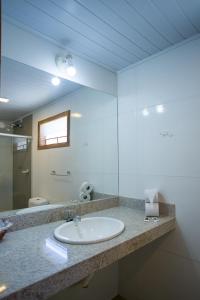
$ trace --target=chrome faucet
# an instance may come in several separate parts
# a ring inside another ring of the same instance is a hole
[[[73,218],[73,219],[75,226],[78,226],[78,223],[82,222],[81,221],[81,216],[77,215]]]
[[[75,221],[73,222],[77,225],[81,220],[81,216],[79,214],[78,216],[75,209],[68,209],[67,211],[66,209],[64,220],[65,218],[66,222]]]

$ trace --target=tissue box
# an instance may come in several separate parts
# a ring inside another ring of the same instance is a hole
[[[150,203],[146,202],[145,205],[145,216],[148,217],[159,217],[159,203]]]

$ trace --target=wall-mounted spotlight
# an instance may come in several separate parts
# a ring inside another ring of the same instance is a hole
[[[72,56],[71,55],[68,55],[64,56],[57,56],[56,59],[56,64],[58,68],[65,72],[71,77],[75,76],[76,74],[76,69],[74,65],[72,60]]]

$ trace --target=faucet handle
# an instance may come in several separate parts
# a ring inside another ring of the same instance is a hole
[[[78,227],[78,225],[81,221],[81,216],[77,215],[76,215],[73,220],[73,221],[76,227],[77,225]]]
[[[81,220],[81,216],[80,215],[76,215],[74,218],[75,223],[76,222],[80,222]]]
[[[73,221],[73,219],[74,219],[76,214],[74,209],[68,209],[65,211],[64,218],[66,221],[66,222]]]

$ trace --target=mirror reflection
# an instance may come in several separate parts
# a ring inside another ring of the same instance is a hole
[[[31,207],[36,210],[38,206],[45,205],[45,208],[56,204],[66,204],[72,201],[89,201],[114,195],[118,193],[117,146],[117,101],[115,97],[61,78],[56,77],[43,71],[7,58],[2,57],[1,95],[5,96],[10,102],[0,102],[0,212],[21,209]]]

